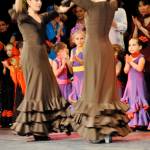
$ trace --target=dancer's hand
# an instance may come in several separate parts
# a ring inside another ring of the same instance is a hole
[[[69,7],[64,6],[60,5],[60,6],[55,5],[54,7],[57,12],[60,13],[65,13],[71,8]]]
[[[69,7],[60,5],[60,6],[55,5],[54,7],[57,12],[60,13],[66,13],[73,5],[74,7],[74,3],[72,2],[71,2]]]

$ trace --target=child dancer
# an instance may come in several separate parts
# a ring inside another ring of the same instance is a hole
[[[148,114],[147,109],[149,108],[147,100],[145,98],[145,86],[143,74],[143,69],[145,64],[145,60],[143,55],[139,52],[142,48],[142,47],[138,39],[134,38],[132,38],[129,42],[129,48],[128,48],[131,55],[126,55],[126,61],[124,69],[124,71],[127,75],[128,73],[128,79],[124,94],[122,99],[121,100],[126,103],[128,103],[130,108],[129,109],[127,112],[127,114],[130,120],[129,125],[130,127],[134,129],[146,127],[149,129],[150,127],[150,117]]]
[[[76,30],[76,31],[73,32],[75,33],[72,33],[73,42],[75,43],[76,47],[72,49],[70,59],[71,63],[72,61],[73,73],[72,90],[72,91],[69,97],[69,101],[72,103],[76,102],[79,98],[81,95],[83,83],[84,70],[83,61],[83,49],[85,37],[85,33],[84,32],[80,30]]]
[[[54,60],[52,64],[53,70],[55,75],[61,92],[63,97],[67,100],[68,100],[68,97],[71,91],[71,82],[69,78],[68,77],[68,70],[69,70],[71,74],[72,70],[70,62],[68,57],[67,56],[68,48],[67,50],[67,45],[65,43],[61,42],[60,42],[56,44],[55,49],[54,47],[57,56],[55,60]]]

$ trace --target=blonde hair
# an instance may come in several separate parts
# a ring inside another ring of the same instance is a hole
[[[73,32],[71,36],[72,36],[73,39],[80,34],[82,34],[85,38],[85,31],[81,30],[76,30],[78,31]]]

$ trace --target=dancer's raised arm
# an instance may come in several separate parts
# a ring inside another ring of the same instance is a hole
[[[17,13],[24,11],[23,10],[23,0],[16,0],[14,5],[13,6],[13,10],[14,8]]]
[[[81,7],[86,10],[92,5],[92,1],[90,0],[63,0],[62,3],[62,5],[60,6],[55,6],[56,11],[60,13],[64,13],[68,11],[73,5],[74,7],[74,4],[79,5],[77,6]]]

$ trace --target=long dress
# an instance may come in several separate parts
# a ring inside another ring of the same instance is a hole
[[[46,24],[55,17],[54,12],[47,13],[41,14],[41,24],[35,20],[25,12],[23,12],[16,15],[19,29],[22,34],[23,40],[23,47],[21,53],[21,66],[23,70],[24,75],[26,84],[26,90],[23,101],[21,103],[18,108],[18,111],[20,111],[15,123],[13,124],[12,129],[16,131],[20,135],[30,135],[47,136],[49,132],[55,132],[64,130],[67,132],[68,130],[63,125],[64,120],[66,120],[67,116],[65,110],[68,104],[62,96],[61,96],[57,82],[49,62],[46,47],[44,43],[45,38],[44,34]],[[14,17],[15,15],[14,9],[8,12]]]
[[[127,115],[131,116],[130,119],[129,125],[131,128],[144,127],[150,128],[150,117],[147,109],[149,108],[148,101],[145,96],[146,91],[145,89],[145,85],[144,76],[143,72],[140,72],[134,69],[135,68],[130,68],[128,75],[128,79],[127,83],[123,96],[121,100],[124,102],[128,103],[130,108],[129,109],[127,112]],[[141,54],[133,61],[137,64],[138,64],[140,58],[145,57]]]
[[[72,126],[82,137],[88,140],[99,140],[103,139],[107,135],[114,133],[123,136],[127,135],[131,131],[127,124],[129,120],[128,119],[124,112],[129,108],[125,104],[121,103],[118,97],[116,87],[115,62],[114,57],[114,53],[108,37],[109,32],[113,18],[116,7],[116,3],[110,3],[109,1],[97,2],[95,3],[90,0],[72,0],[73,2],[86,10],[85,22],[86,24],[86,38],[84,54],[85,73],[85,77],[83,87],[83,91],[81,97],[75,106],[75,110],[73,114]]]

